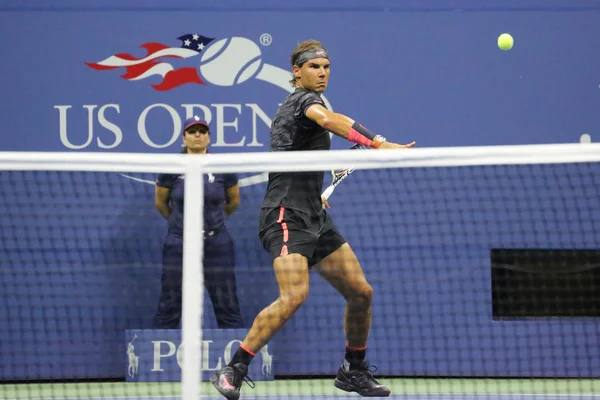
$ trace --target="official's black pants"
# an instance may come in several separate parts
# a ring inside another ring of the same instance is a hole
[[[204,283],[210,297],[216,317],[218,327],[223,329],[227,328],[232,329],[244,328],[238,300],[235,269],[234,245],[230,235],[225,227],[211,234],[207,232],[204,242]],[[161,280],[162,284],[160,299],[154,321],[154,329],[178,329],[180,325],[182,309],[182,282],[183,242],[182,238],[174,235],[168,235],[163,246],[163,263]]]

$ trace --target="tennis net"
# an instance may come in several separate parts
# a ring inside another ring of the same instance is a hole
[[[352,151],[220,154],[199,157],[161,154],[43,153],[0,153],[0,177],[4,190],[1,202],[0,235],[2,262],[0,285],[4,314],[0,335],[3,382],[68,382],[78,380],[122,380],[130,382],[182,382],[182,399],[218,395],[206,382],[210,376],[229,361],[256,315],[278,297],[271,259],[258,240],[258,225],[268,172],[355,170],[330,194],[328,214],[356,254],[373,291],[373,319],[366,357],[379,367],[375,375],[384,383],[393,377],[468,378],[597,378],[600,374],[598,333],[600,310],[600,144],[547,145],[415,149],[391,151]],[[312,269],[309,295],[302,307],[265,348],[256,355],[249,377],[257,381],[257,393],[273,379],[334,377],[344,357],[344,299]],[[206,253],[215,251],[208,240],[215,232],[203,226],[204,193],[222,173],[237,173],[241,205],[227,220],[227,228],[235,246],[236,293],[245,327],[223,331],[214,321],[219,317],[204,286]],[[155,314],[160,294],[167,226],[155,208],[155,179],[157,174],[184,175],[182,329],[156,329]],[[276,389],[275,397],[322,398],[333,381],[329,379],[296,384],[293,390]],[[122,396],[108,388],[96,397]],[[251,388],[242,387],[242,397],[253,396]],[[155,395],[172,396],[171,388]],[[332,179],[326,172],[324,190]],[[494,394],[494,386],[483,390]]]

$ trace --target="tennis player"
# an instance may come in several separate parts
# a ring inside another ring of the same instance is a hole
[[[345,356],[334,383],[339,389],[365,396],[390,396],[390,389],[376,381],[370,373],[370,364],[365,358],[371,321],[371,304],[373,292],[351,247],[337,230],[329,214],[323,208],[322,191],[325,172],[288,172],[269,174],[268,186],[260,216],[259,237],[263,246],[271,255],[280,292],[278,299],[260,312],[231,362],[210,379],[216,389],[229,400],[239,399],[241,386],[253,357],[295,313],[307,298],[309,291],[309,271],[311,267],[337,290],[346,300],[344,328],[346,337]],[[391,149],[410,148],[416,143],[402,145],[389,142],[384,138],[371,132],[362,125],[348,117],[328,110],[320,95],[326,90],[330,73],[330,62],[327,52],[319,41],[309,40],[298,45],[291,55],[293,77],[291,84],[297,89],[283,101],[272,122],[270,145],[271,151],[330,150],[330,132],[350,141],[378,149]]]
[[[211,300],[219,329],[234,329],[245,328],[237,295],[237,288],[235,270],[235,250],[233,241],[226,226],[226,217],[238,208],[240,200],[238,180],[236,174],[206,174],[204,180],[204,283]],[[168,222],[168,230],[162,250],[161,294],[154,320],[154,329],[176,329],[180,326],[182,309],[182,288],[184,197],[184,176],[175,174],[160,174],[157,179],[155,193],[155,205],[159,212]],[[192,155],[206,154],[210,140],[210,126],[196,115],[185,121],[182,134],[185,147],[183,152]]]

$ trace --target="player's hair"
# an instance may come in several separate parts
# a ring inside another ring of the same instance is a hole
[[[295,65],[298,58],[302,53],[308,50],[318,49],[322,49],[323,47],[319,41],[310,39],[312,40],[307,40],[300,43],[298,45],[294,50],[291,55],[290,60],[292,68]],[[291,80],[289,81],[292,87],[296,88],[296,78],[293,76]]]

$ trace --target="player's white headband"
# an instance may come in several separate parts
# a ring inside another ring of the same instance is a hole
[[[306,62],[316,58],[324,58],[328,59],[328,55],[325,49],[319,48],[321,49],[310,49],[303,52],[298,55],[295,60],[294,65],[300,67]]]

